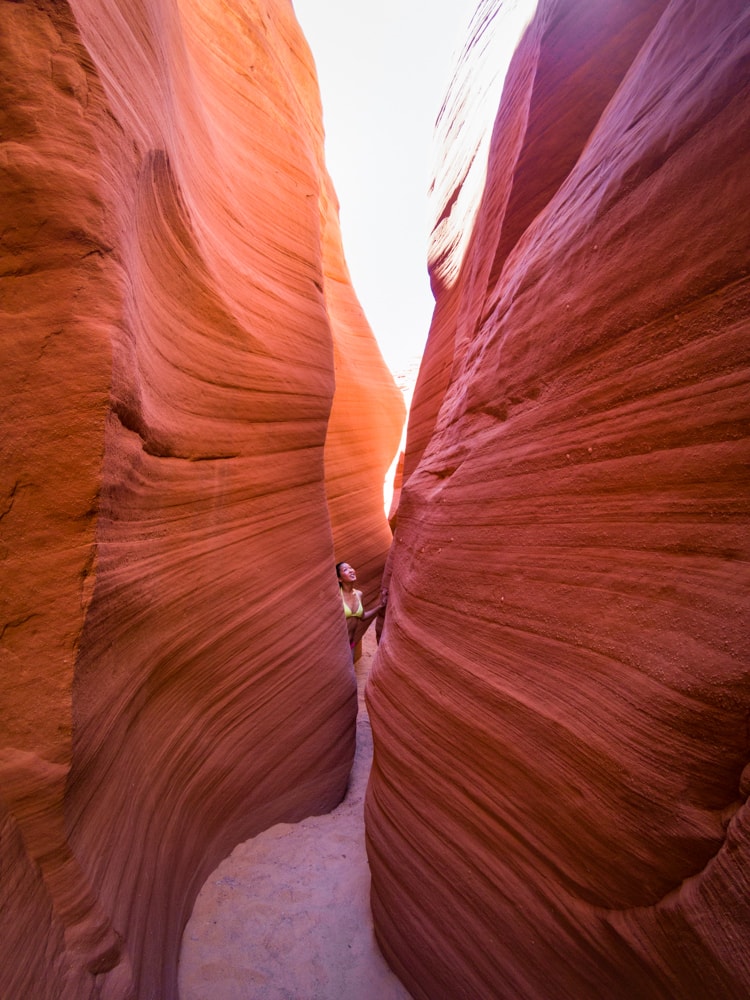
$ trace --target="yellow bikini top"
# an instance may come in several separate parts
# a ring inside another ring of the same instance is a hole
[[[357,610],[353,612],[347,603],[344,594],[343,587],[341,591],[342,600],[344,608],[345,618],[355,617],[360,618],[364,615],[364,610],[361,598],[359,596],[359,606]]]

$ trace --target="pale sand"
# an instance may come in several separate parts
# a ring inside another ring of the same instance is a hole
[[[180,1000],[409,1000],[410,995],[385,963],[375,941],[369,903],[370,879],[364,844],[363,802],[372,756],[372,736],[363,698],[364,684],[376,648],[374,627],[365,636],[362,655],[356,666],[360,704],[357,725],[357,750],[349,789],[343,803],[330,814],[309,818],[297,824],[280,824],[237,847],[210,876],[199,895],[183,937],[179,974]]]

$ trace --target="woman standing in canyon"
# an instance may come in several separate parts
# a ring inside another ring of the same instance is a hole
[[[381,589],[381,602],[374,608],[365,612],[361,591],[356,589],[354,585],[357,579],[356,572],[352,566],[345,562],[338,562],[336,566],[336,572],[341,593],[350,646],[353,655],[357,643],[361,640],[372,621],[380,613],[385,610],[387,603],[387,590]]]

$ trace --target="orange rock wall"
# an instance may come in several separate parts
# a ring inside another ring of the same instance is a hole
[[[748,532],[750,133],[750,10],[737,0],[636,4],[541,0],[511,63],[495,123],[484,190],[464,250],[445,226],[459,200],[451,186],[430,252],[437,304],[408,434],[406,475],[392,555],[388,618],[367,689],[376,751],[366,811],[376,933],[388,960],[416,998],[731,1000],[750,995],[750,686]],[[484,3],[482,27],[501,31],[507,5]],[[447,167],[462,155],[458,117],[444,152]]]
[[[355,685],[333,566],[338,557],[357,561],[367,593],[376,594],[390,536],[381,500],[383,478],[398,445],[403,405],[351,289],[340,245],[336,202],[323,162],[323,130],[314,66],[288,1],[152,0],[0,5],[2,59],[2,308],[6,359],[0,377],[4,405],[0,523],[3,564],[0,628],[0,823],[4,869],[0,893],[0,994],[4,999],[174,997],[180,935],[202,880],[234,845],[270,824],[330,809],[344,793],[354,745]]]

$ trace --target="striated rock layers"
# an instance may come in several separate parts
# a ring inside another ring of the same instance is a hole
[[[461,190],[449,186],[431,251],[436,310],[409,430],[406,474],[394,544],[388,618],[367,692],[376,748],[366,814],[376,927],[386,957],[416,997],[522,1000],[737,1000],[750,995],[750,730],[748,521],[750,138],[750,10],[744,0],[598,3],[594,0],[541,0],[513,56],[495,123],[484,190],[465,249],[450,228]],[[470,103],[470,44],[444,113]],[[507,4],[485,3],[476,20],[477,35],[502,28]],[[447,164],[465,162],[459,118],[448,130]]]
[[[0,4],[2,159],[2,309],[4,333],[1,524],[2,550],[0,801],[0,994],[3,1000],[174,997],[180,935],[202,880],[234,845],[272,823],[330,809],[344,793],[354,746],[355,685],[333,566],[335,557],[356,561],[372,598],[391,537],[382,507],[382,480],[398,445],[403,405],[353,295],[341,252],[335,199],[323,165],[321,113],[313,64],[288,0],[73,0]]]

